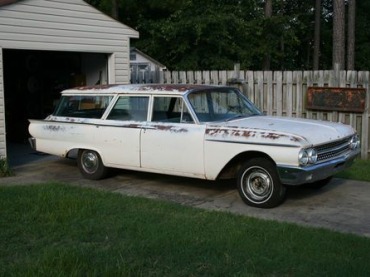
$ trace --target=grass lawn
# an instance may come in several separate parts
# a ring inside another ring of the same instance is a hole
[[[355,180],[366,181],[370,182],[370,160],[365,160],[357,159],[350,168],[336,175],[336,177]]]
[[[370,239],[353,235],[342,234],[321,229],[308,228],[234,215],[223,212],[214,212],[187,207],[172,203],[133,197],[127,197],[117,194],[51,183],[46,185],[0,187],[0,276],[370,276]]]

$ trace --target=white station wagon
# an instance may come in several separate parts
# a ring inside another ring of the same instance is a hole
[[[257,207],[272,208],[283,202],[287,186],[307,184],[318,187],[327,184],[333,175],[349,166],[360,151],[360,143],[356,132],[349,126],[339,123],[290,118],[266,116],[235,88],[222,86],[196,85],[113,85],[75,88],[63,91],[60,101],[54,113],[43,120],[30,120],[29,131],[31,135],[30,141],[33,148],[39,151],[64,157],[71,157],[73,153],[77,153],[77,165],[83,176],[89,179],[99,179],[105,176],[109,167],[191,177],[211,180],[236,178],[239,194],[246,204]]]

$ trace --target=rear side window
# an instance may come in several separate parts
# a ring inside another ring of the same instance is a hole
[[[111,96],[91,96],[81,95],[79,96],[62,96],[60,101],[54,113],[55,116],[73,117],[84,118],[101,118],[113,97]]]
[[[161,122],[184,123],[192,123],[194,122],[187,108],[185,103],[182,98],[178,97],[159,97],[154,97],[154,101],[152,117],[152,122]]]
[[[111,120],[134,121],[146,121],[148,113],[149,96],[120,96],[114,106],[107,118],[107,119]]]

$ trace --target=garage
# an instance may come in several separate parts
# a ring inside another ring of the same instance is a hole
[[[17,158],[16,153],[24,147],[28,147],[28,119],[33,118],[37,119],[44,118],[53,111],[61,90],[76,86],[115,83],[129,83],[130,79],[129,58],[130,38],[138,38],[138,33],[129,27],[118,22],[81,0],[0,0],[0,157],[8,159],[11,164]]]
[[[70,52],[15,50],[10,50],[4,49],[3,54],[4,80],[5,112],[5,116],[7,136],[7,142],[25,142],[28,138],[28,118],[41,119],[53,112],[55,105],[59,98],[60,91],[67,88],[84,85],[107,84],[107,59],[105,54],[97,54]]]

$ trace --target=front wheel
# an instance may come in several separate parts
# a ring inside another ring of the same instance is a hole
[[[274,164],[270,160],[263,158],[256,158],[249,160],[243,164],[238,173],[237,184],[239,193],[243,201],[248,205],[261,208],[272,208],[277,206],[283,202],[286,194],[286,187],[281,183]]]
[[[107,172],[107,169],[102,162],[100,155],[95,151],[85,149],[81,149],[78,153],[77,164],[80,171],[83,176],[88,179],[93,180],[97,180],[101,179],[105,177]]]

